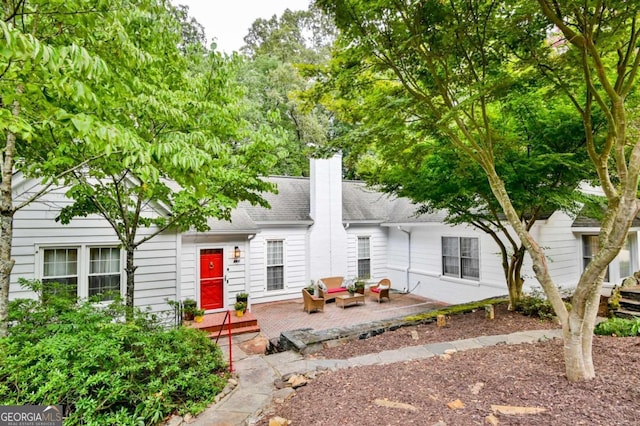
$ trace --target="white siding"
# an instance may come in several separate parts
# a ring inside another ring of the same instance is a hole
[[[573,233],[571,227],[573,219],[566,214],[561,212],[555,212],[548,220],[536,224],[534,230],[537,234],[537,240],[539,244],[544,250],[551,275],[555,283],[565,288],[571,287],[575,287],[581,273],[581,250],[580,239],[577,235]],[[538,286],[532,271],[530,271],[531,276],[532,286]]]
[[[369,283],[376,283],[381,279],[387,277],[387,229],[376,226],[350,226],[347,230],[347,274],[345,278],[350,279],[355,278],[357,274],[358,259],[357,255],[358,245],[358,237],[370,237],[370,242],[371,276]]]
[[[19,285],[18,278],[41,279],[41,258],[37,248],[44,247],[85,247],[110,245],[115,246],[120,245],[115,233],[106,220],[96,215],[74,219],[68,226],[54,221],[61,207],[70,203],[61,190],[47,195],[38,202],[32,203],[15,214],[12,255],[16,263],[11,276],[10,299],[36,296]],[[150,307],[152,311],[162,311],[168,309],[165,299],[174,300],[176,296],[176,235],[168,232],[156,236],[136,249],[134,260],[138,268],[135,273],[136,287],[134,298],[136,306]],[[123,287],[126,281],[124,270],[125,252],[121,252],[122,277]],[[149,233],[149,229],[142,229],[138,231],[139,238]]]
[[[224,237],[213,235],[189,233],[183,235],[181,244],[180,265],[179,269],[180,295],[180,300],[189,299],[196,300],[200,307],[199,266],[199,254],[202,249],[223,249],[224,285],[223,295],[224,305],[221,310],[233,309],[236,294],[242,292],[250,292],[245,279],[249,253],[246,237],[236,236]],[[239,261],[234,264],[233,257],[233,251],[236,246],[240,248],[241,255]],[[249,298],[249,305],[254,301],[253,297]]]
[[[389,228],[388,258],[389,260],[388,269],[393,288],[414,293],[429,298],[449,303],[458,303],[507,294],[507,291],[500,262],[498,247],[489,236],[466,226],[451,227],[444,224],[423,224],[401,227],[405,231],[411,232],[410,260],[408,256],[409,235],[398,228]],[[480,281],[475,281],[442,276],[441,240],[442,236],[461,237],[479,237],[480,255]]]
[[[300,298],[302,288],[309,285],[310,279],[308,270],[309,254],[306,249],[309,245],[307,228],[272,228],[266,229],[257,234],[250,242],[250,260],[249,275],[251,300],[255,303],[259,303]],[[284,290],[267,291],[266,274],[266,240],[282,240],[284,244]]]

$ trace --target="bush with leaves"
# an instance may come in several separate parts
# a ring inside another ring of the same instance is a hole
[[[203,410],[226,385],[228,374],[220,349],[201,331],[182,327],[166,329],[151,315],[137,311],[130,322],[124,322],[126,309],[119,299],[106,306],[88,302],[77,302],[61,295],[50,295],[44,301],[30,300],[17,300],[10,303],[10,335],[0,340],[0,405],[49,404],[63,404],[68,417],[64,425],[99,425],[110,424],[127,425],[156,424],[171,413],[196,413]]]
[[[545,320],[550,320],[554,318],[555,313],[551,304],[542,291],[538,289],[534,289],[522,297],[516,307],[516,311],[528,316],[536,316]],[[567,309],[571,309],[571,304],[565,301],[569,298],[569,290],[567,290],[560,288],[560,291],[563,296]]]
[[[598,323],[593,332],[598,335],[602,335],[624,337],[640,336],[640,318],[631,319],[619,318],[609,318],[608,320]]]

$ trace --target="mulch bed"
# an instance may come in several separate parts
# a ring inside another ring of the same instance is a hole
[[[266,426],[270,417],[278,416],[291,420],[293,425],[390,425],[394,424],[443,425],[637,425],[640,412],[640,337],[623,338],[595,336],[593,352],[597,375],[594,380],[572,384],[565,379],[562,343],[559,339],[534,344],[504,345],[455,353],[449,357],[438,357],[389,365],[360,367],[320,374],[284,403],[271,405],[257,425]],[[338,347],[326,349],[312,356],[326,358],[343,358],[412,345],[454,340],[485,335],[505,334],[522,330],[555,328],[557,324],[509,312],[502,306],[497,306],[495,321],[484,320],[484,311],[451,316],[446,327],[437,327],[433,324],[404,328],[368,339],[349,342]],[[502,414],[495,406],[525,407],[542,411],[536,414]],[[414,340],[411,331],[418,331],[418,341]]]

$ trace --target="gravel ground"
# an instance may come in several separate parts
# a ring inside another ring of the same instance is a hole
[[[534,344],[504,345],[456,353],[451,356],[379,366],[360,367],[320,374],[284,403],[272,405],[257,425],[267,426],[271,417],[278,416],[290,420],[292,425],[384,425],[407,424],[444,426],[449,425],[639,425],[640,410],[640,338],[621,338],[596,336],[593,351],[597,375],[594,380],[571,384],[565,379],[562,346],[560,339]],[[521,330],[557,328],[556,324],[509,312],[502,306],[497,306],[495,321],[485,320],[483,311],[449,317],[447,327],[438,327],[434,324],[405,328],[364,340],[353,341],[335,348],[327,348],[313,357],[335,359],[408,346],[488,335],[503,334]],[[525,407],[536,414],[505,414],[498,406]]]

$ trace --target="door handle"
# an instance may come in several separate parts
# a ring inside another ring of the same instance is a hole
[[[215,263],[211,262],[209,264],[209,270],[213,270],[214,268],[214,264]]]

